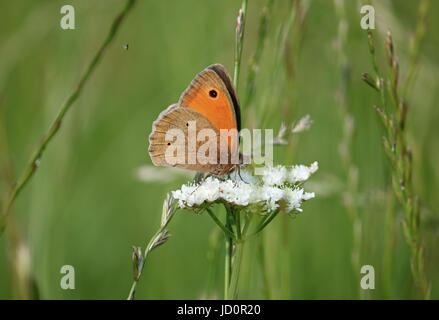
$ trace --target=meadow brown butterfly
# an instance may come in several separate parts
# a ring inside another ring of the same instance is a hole
[[[209,66],[196,76],[181,96],[177,104],[173,104],[162,112],[152,126],[152,132],[149,137],[149,153],[154,165],[159,166],[172,166],[217,175],[229,173],[240,163],[239,156],[239,133],[241,124],[239,103],[235,89],[231,79],[224,67],[219,64]],[[206,148],[205,140],[196,138],[207,132],[214,136],[214,145],[210,144],[213,149]],[[167,150],[175,150],[177,149],[185,151],[173,162],[168,161]],[[176,131],[182,133],[183,139],[170,140],[168,133]],[[201,161],[196,154],[203,150],[203,154],[208,161]],[[226,161],[221,157],[227,153]],[[238,160],[232,160],[238,154]],[[191,128],[195,129],[191,134]]]

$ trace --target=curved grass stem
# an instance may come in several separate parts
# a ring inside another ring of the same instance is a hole
[[[1,217],[0,218],[0,236],[2,235],[6,226],[7,220],[12,204],[38,168],[40,161],[45,149],[50,142],[60,129],[63,120],[66,114],[74,103],[82,93],[83,89],[99,62],[102,58],[106,50],[115,37],[119,29],[122,22],[128,13],[133,7],[137,0],[128,0],[120,13],[115,18],[103,43],[91,61],[76,87],[64,103],[59,110],[57,115],[46,133],[42,138],[35,150],[32,154],[24,171],[16,183],[12,186],[8,196],[4,204]]]
[[[175,214],[176,208],[174,204],[174,199],[169,193],[164,200],[163,205],[162,216],[160,226],[157,232],[152,236],[145,249],[143,255],[142,255],[140,247],[133,247],[134,251],[133,254],[134,272],[133,283],[130,290],[127,300],[134,300],[135,293],[138,282],[140,279],[147,258],[150,252],[156,248],[162,245],[167,241],[170,236],[167,229],[166,229]]]

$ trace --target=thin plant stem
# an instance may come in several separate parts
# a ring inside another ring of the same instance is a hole
[[[245,243],[244,241],[238,241],[235,245],[234,252],[233,256],[232,271],[229,288],[229,295],[228,295],[230,299],[237,299],[238,295],[238,287],[239,277],[242,260]],[[245,236],[250,226],[252,220],[251,219],[253,215],[248,216],[244,227],[242,232],[242,236]]]
[[[235,235],[229,230],[231,229],[227,227],[227,222],[225,226],[216,216],[212,211],[211,209],[207,208],[206,210],[212,219],[220,228],[226,235],[233,239],[236,239]]]
[[[233,80],[236,91],[238,91],[239,77],[240,71],[244,37],[245,26],[248,0],[243,0],[238,14],[235,32],[234,68],[234,73]],[[232,273],[232,256],[233,252],[234,238],[229,235],[229,232],[225,232],[225,268],[224,291],[224,299],[235,298],[229,295],[229,291]],[[240,237],[240,226],[238,226],[238,221],[229,207],[225,204],[226,210],[226,221],[225,230],[229,230],[233,234],[233,220],[236,219],[235,226],[238,228],[237,233]],[[239,215],[241,213],[237,212],[235,213]]]
[[[277,210],[275,211],[266,217],[263,218],[258,226],[254,232],[253,235],[258,233],[262,231],[277,215],[277,214],[281,211]]]
[[[163,232],[164,228],[160,228],[152,237],[148,243],[147,247],[145,250],[143,258],[140,263],[138,270],[138,276],[136,276],[131,287],[127,300],[134,300],[136,290],[138,282],[139,282],[141,274],[142,274],[145,263],[148,256],[151,251],[147,248],[151,248],[152,244],[157,237],[161,232]]]
[[[408,74],[407,78],[403,87],[402,96],[406,98],[411,86],[413,81],[416,75],[418,68],[418,64],[420,49],[422,43],[424,38],[427,27],[427,16],[429,9],[431,0],[421,0],[418,11],[418,21],[414,36],[411,39],[409,51],[410,61],[410,65]]]
[[[302,46],[303,32],[309,6],[309,2],[298,0],[289,2],[289,12],[283,25],[280,34],[280,39],[275,68],[279,83],[276,95],[280,97],[278,103],[281,107],[280,112],[289,129],[297,110],[298,104],[298,94],[297,87],[298,75]],[[291,263],[292,259],[291,252],[291,245],[289,238],[291,233],[289,228],[288,217],[286,214],[281,217],[282,223],[278,224],[279,240],[280,263],[276,265],[276,288],[271,289],[271,293],[274,297],[275,292],[281,294],[278,296],[282,299],[291,299]],[[284,157],[285,161],[290,161],[295,157],[300,139],[298,135],[292,134],[292,130],[288,129],[285,138],[287,143],[290,147],[285,150]],[[262,269],[266,266],[261,265]]]
[[[262,11],[260,18],[258,30],[258,36],[257,45],[255,51],[251,57],[248,64],[247,92],[245,103],[246,109],[250,105],[254,96],[256,84],[256,76],[263,50],[270,23],[271,15],[273,8],[274,0],[268,0]]]
[[[277,103],[281,104],[283,102],[281,97],[286,97],[290,95],[289,91],[296,86],[289,87],[287,92],[283,92],[283,90],[286,86],[286,82],[284,82],[284,73],[286,61],[287,44],[289,40],[296,18],[296,7],[291,0],[289,3],[289,13],[286,18],[286,21],[281,25],[277,43],[274,51],[275,59],[273,59],[272,74],[272,78],[271,82],[275,85],[271,89],[273,97],[279,97]],[[277,109],[272,108],[270,111],[268,104],[263,104],[260,112],[265,115],[260,121],[259,125],[262,125],[266,120],[268,115]],[[287,123],[291,122],[288,115],[282,114]],[[291,104],[288,104],[288,109],[291,109]],[[285,108],[282,108],[281,112],[285,112]],[[273,100],[272,104],[277,104]]]
[[[247,4],[248,0],[243,0],[242,3],[241,8],[238,15],[235,36],[234,71],[234,75],[233,80],[236,91],[238,91],[239,77],[241,64],[244,39],[245,23],[246,22]]]
[[[268,276],[268,272],[266,267],[265,254],[264,233],[262,232],[258,234],[257,238],[258,254],[258,258],[261,269],[263,284],[262,290],[264,297],[264,299],[268,300],[271,299],[271,289],[270,282]]]
[[[229,283],[228,294],[228,299],[237,299],[238,289],[238,283],[239,277],[242,258],[243,252],[244,243],[243,242],[239,242],[234,244],[234,247],[232,251],[233,253],[233,261],[231,267],[231,274]]]
[[[250,226],[250,224],[254,215],[252,214],[246,214],[245,217],[245,222],[242,232],[243,235],[246,235],[248,230],[249,230]],[[246,238],[242,237],[241,240],[245,239]]]
[[[115,37],[120,27],[122,22],[128,13],[133,7],[137,0],[128,0],[120,13],[115,18],[111,26],[108,34],[103,43],[91,61],[76,87],[64,103],[59,110],[57,115],[46,133],[31,156],[24,171],[16,183],[11,188],[9,195],[4,204],[2,215],[0,218],[0,236],[2,235],[6,226],[7,220],[12,204],[38,168],[40,161],[45,149],[50,142],[60,129],[63,120],[66,114],[74,103],[82,93],[84,87],[87,83],[99,62],[102,58],[106,50]]]
[[[240,212],[237,210],[232,210],[233,214],[234,214],[236,226],[237,234],[237,239],[241,239],[242,234],[241,233],[241,221]]]
[[[214,228],[211,233],[209,237],[209,247],[207,255],[208,264],[209,266],[208,271],[207,282],[206,295],[206,299],[211,299],[216,297],[216,293],[214,290],[214,286],[216,278],[218,271],[218,266],[220,250],[218,249],[220,248],[219,244],[222,237],[221,231],[217,228]]]
[[[168,193],[163,203],[163,207],[161,221],[160,226],[157,232],[152,236],[145,249],[142,256],[140,248],[133,247],[134,250],[133,255],[134,272],[133,283],[130,290],[127,300],[134,300],[136,289],[144,268],[146,260],[151,251],[158,247],[162,245],[167,241],[170,236],[167,229],[166,229],[173,217],[175,213],[176,209],[174,202],[174,198]]]
[[[299,65],[299,60],[301,53],[302,49],[302,45],[304,34],[304,27],[307,17],[309,9],[310,2],[299,0],[294,1],[295,13],[296,16],[292,32],[291,40],[287,41],[285,49],[285,62],[288,75],[291,80],[295,81],[297,80],[296,73],[297,66]]]
[[[395,245],[395,199],[392,192],[391,188],[388,188],[386,195],[387,204],[386,205],[386,236],[384,256],[383,262],[384,284],[384,291],[387,299],[391,299],[393,294],[393,282],[392,278],[393,264],[393,253]]]
[[[8,238],[7,247],[8,245],[7,251],[10,252],[10,259],[6,259],[10,262],[10,267],[13,272],[12,285],[15,289],[18,299],[39,299],[39,291],[33,275],[33,268],[21,268],[20,266],[23,262],[22,260],[30,259],[29,246],[26,239],[23,236],[15,220],[16,219],[10,219],[10,224],[6,233]],[[2,186],[1,182],[7,184],[11,184],[12,174],[13,170],[12,163],[9,152],[7,133],[4,123],[4,106],[0,98],[0,153],[2,156],[0,159],[1,168],[0,173],[0,189]]]
[[[224,295],[224,299],[227,300],[230,298],[229,294],[229,290],[231,278],[232,264],[233,239],[226,232],[225,234],[225,264]],[[228,207],[226,207],[227,211],[226,221],[226,228],[230,230],[232,225],[231,220],[232,218],[229,211]]]

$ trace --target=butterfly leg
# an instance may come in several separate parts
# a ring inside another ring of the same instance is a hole
[[[204,173],[197,172],[197,173],[194,180],[198,185],[197,186],[191,193],[191,196],[195,191],[199,190],[198,189],[201,185],[211,174],[205,174],[204,176]]]
[[[205,173],[203,172],[197,172],[194,178],[195,183],[199,183],[205,180],[203,180],[205,177]]]
[[[241,167],[239,166],[237,166],[237,168],[238,174],[241,180],[242,181],[247,184],[250,184],[244,180],[241,175],[240,172]]]

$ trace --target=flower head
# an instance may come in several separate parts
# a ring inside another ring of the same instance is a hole
[[[222,179],[210,176],[199,184],[194,184],[190,183],[182,186],[179,190],[172,191],[172,195],[178,202],[178,207],[193,209],[219,202],[225,202],[229,205],[241,208],[243,210],[252,211],[256,210],[268,213],[279,209],[288,212],[302,212],[301,203],[314,197],[314,193],[305,192],[299,184],[307,180],[318,168],[317,161],[310,166],[301,165],[295,166],[289,169],[284,166],[269,167],[265,168],[262,177],[253,176],[247,171],[240,171],[246,179]]]
[[[283,185],[287,177],[287,168],[279,165],[280,166],[272,167],[268,167],[264,170],[262,179],[263,179],[264,184],[271,186],[276,185]]]
[[[299,182],[303,182],[309,179],[310,176],[315,173],[318,169],[318,162],[314,162],[314,163],[309,166],[310,167],[303,165],[299,165],[293,166],[290,172],[289,171],[288,181],[292,184],[298,183]]]

